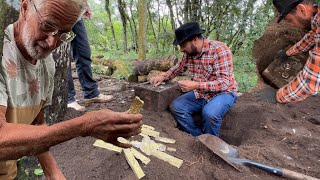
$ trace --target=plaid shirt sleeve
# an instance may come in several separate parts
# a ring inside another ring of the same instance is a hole
[[[315,27],[314,40],[313,44],[315,45],[313,49],[309,51],[309,56],[303,70],[299,73],[297,77],[292,80],[289,84],[278,90],[277,95],[277,101],[282,103],[291,102],[295,102],[303,100],[311,95],[315,95],[318,93],[320,84],[320,28],[318,25],[320,21],[319,16],[320,14],[317,14],[315,18],[316,18],[313,25]],[[308,48],[308,45],[303,46]]]
[[[213,73],[216,78],[215,80],[211,81],[210,80],[206,82],[200,82],[199,89],[199,91],[206,92],[224,91],[228,90],[228,89],[230,85],[230,77],[233,73],[232,53],[226,45],[221,45],[217,50],[216,54],[217,55],[213,57],[213,68],[211,72],[209,73]]]
[[[314,47],[314,41],[315,33],[312,29],[310,32],[303,37],[300,41],[290,48],[286,52],[288,56],[293,56],[300,53],[301,52],[305,52],[309,50],[313,47]]]
[[[165,80],[166,81],[173,79],[178,74],[185,72],[187,69],[187,65],[186,67],[187,62],[187,58],[185,53],[182,58],[176,65],[171,68],[164,74]]]

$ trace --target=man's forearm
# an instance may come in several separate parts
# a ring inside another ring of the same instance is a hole
[[[84,120],[80,117],[72,120],[67,121],[63,122],[50,126],[40,126],[26,125],[7,123],[3,123],[0,127],[0,160],[18,159],[19,158],[26,155],[36,155],[48,151],[50,147],[60,143],[71,139],[75,137],[82,136],[85,134],[84,129]]]
[[[185,63],[186,59],[184,56],[177,64],[169,69],[164,75],[165,81],[168,81],[174,78],[175,76],[176,78],[177,73],[181,72],[180,73],[187,71],[185,70],[187,70],[185,66],[186,62]]]
[[[201,91],[206,92],[210,92],[223,91],[227,90],[230,85],[229,81],[225,79],[217,79],[219,80],[204,82],[200,82],[199,84],[199,88],[197,88]]]
[[[300,53],[301,52],[305,52],[313,48],[314,44],[315,44],[314,39],[315,33],[312,31],[311,31],[303,37],[300,41],[286,51],[286,54],[289,56],[294,56]]]

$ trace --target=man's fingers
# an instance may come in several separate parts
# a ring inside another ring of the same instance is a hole
[[[141,128],[137,129],[134,131],[127,133],[117,134],[116,136],[118,137],[129,138],[133,136],[135,136],[141,133]]]
[[[116,141],[112,141],[114,142],[109,142],[112,144],[119,147],[124,148],[130,148],[133,146],[131,144],[127,144]]]
[[[129,148],[133,146],[130,144],[122,143],[117,140],[118,137],[114,136],[116,137],[109,137],[108,139],[108,143],[110,143],[116,146],[123,148]]]
[[[114,124],[129,124],[136,123],[141,121],[143,117],[141,114],[133,114],[123,113],[119,113],[119,118],[118,116],[117,120],[114,120]]]
[[[124,133],[110,134],[108,135],[107,140],[108,142],[117,141],[118,136],[119,137],[122,137],[128,139],[133,136],[135,136],[141,133],[141,129],[140,128],[136,130],[129,133]]]
[[[159,86],[161,83],[162,82],[158,82],[154,84],[155,87]]]
[[[127,124],[122,124],[124,125],[119,124],[115,124],[114,127],[115,128],[114,132],[110,132],[115,134],[122,133],[129,133],[137,130],[140,129],[143,123],[141,122],[137,122],[139,123]]]

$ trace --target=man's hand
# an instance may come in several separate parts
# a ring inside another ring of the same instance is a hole
[[[156,87],[158,86],[164,81],[165,77],[160,75],[161,76],[157,76],[153,77],[149,80],[152,85]]]
[[[63,174],[59,168],[59,171],[57,171],[51,174],[47,174],[45,173],[46,180],[66,180],[65,176]]]
[[[189,80],[181,80],[183,81],[178,81],[178,83],[183,93],[184,92],[188,92],[199,88],[199,82],[197,82]]]
[[[49,153],[48,151],[41,154],[35,156],[38,158],[38,159],[44,172],[45,176],[47,180],[66,180],[66,179],[62,172],[58,166],[57,163],[53,157],[50,152]]]
[[[124,148],[131,147],[130,145],[121,143],[117,141],[117,137],[129,138],[136,135],[140,134],[142,124],[143,124],[142,120],[143,116],[140,114],[129,114],[124,112],[122,113],[118,112],[114,112],[110,110],[101,110],[99,111],[90,112],[82,116],[84,120],[84,136],[91,136],[105,141]]]
[[[257,101],[269,102],[272,103],[276,104],[277,102],[276,98],[276,94],[277,90],[273,88],[269,87],[268,87],[266,88],[265,88],[256,93],[256,97],[255,95]]]
[[[274,58],[279,60],[277,61],[282,64],[283,63],[287,61],[289,56],[287,55],[285,50],[280,50],[279,52],[278,50],[277,56]]]

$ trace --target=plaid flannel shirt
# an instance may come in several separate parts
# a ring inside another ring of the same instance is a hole
[[[208,101],[214,96],[219,94],[223,94],[231,92],[237,93],[237,83],[234,77],[233,70],[232,53],[226,45],[221,42],[215,41],[210,41],[204,38],[204,43],[201,55],[197,57],[193,57],[189,56],[185,53],[180,61],[174,66],[165,73],[165,80],[173,79],[176,75],[180,74],[188,70],[191,74],[192,81],[200,82],[200,88],[193,91],[197,99],[202,98]]]
[[[320,11],[318,7],[318,13],[314,17],[311,23],[312,30],[307,34],[297,43],[286,52],[288,56],[293,56],[301,52],[305,52],[309,50],[309,56],[307,60],[306,64],[301,72],[288,84],[277,91],[277,101],[283,103],[290,102],[294,102],[303,100],[311,95],[315,95],[318,93],[320,84],[320,34]]]

